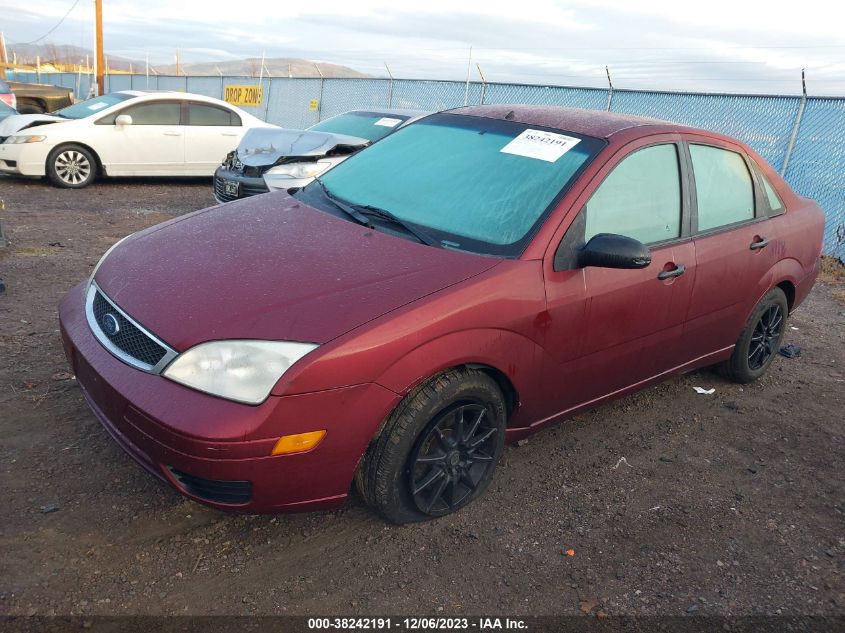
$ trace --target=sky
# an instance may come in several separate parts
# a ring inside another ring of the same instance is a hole
[[[845,5],[837,0],[791,2],[752,0],[707,0],[703,2],[652,0],[579,0],[567,3],[551,0],[486,1],[468,0],[321,0],[317,2],[186,0],[177,3],[160,0],[103,0],[106,53],[143,61],[148,54],[152,64],[172,64],[177,47],[182,61],[219,61],[250,57],[294,57],[341,64],[375,76],[386,76],[385,63],[395,77],[466,80],[468,68],[472,80],[479,80],[479,66],[487,81],[607,87],[606,65],[616,88],[748,93],[795,94],[801,91],[800,71],[805,67],[810,95],[845,95]],[[0,0],[0,29],[12,45],[42,38],[77,3],[64,22],[39,43],[71,44],[93,49],[93,0]]]

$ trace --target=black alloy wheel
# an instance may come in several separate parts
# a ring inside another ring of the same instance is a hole
[[[784,318],[779,305],[774,303],[761,316],[756,325],[750,339],[751,343],[748,356],[748,365],[750,369],[755,371],[766,365],[773,354],[777,351],[777,347],[780,340],[784,322]]]
[[[493,421],[494,417],[485,405],[475,403],[457,403],[440,413],[423,434],[409,457],[408,480],[414,502],[418,510],[430,516],[440,516],[455,511],[466,503],[493,467],[499,430]]]

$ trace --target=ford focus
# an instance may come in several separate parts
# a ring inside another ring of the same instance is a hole
[[[714,364],[733,381],[752,382],[773,363],[789,316],[808,295],[819,269],[824,217],[815,202],[798,196],[756,152],[729,137],[673,124],[601,112],[525,106],[477,106],[435,114],[403,128],[343,162],[291,196],[283,191],[199,211],[130,235],[105,254],[91,275],[62,298],[60,316],[65,349],[83,394],[106,430],[142,466],[192,499],[223,510],[277,512],[337,507],[354,487],[381,516],[399,524],[453,513],[476,499],[490,483],[505,444],[592,407],[677,374]]]

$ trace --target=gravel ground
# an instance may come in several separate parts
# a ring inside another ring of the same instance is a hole
[[[87,407],[66,365],[57,329],[56,304],[64,292],[87,275],[103,251],[118,238],[146,226],[213,203],[209,181],[109,181],[81,191],[57,190],[42,182],[0,178],[0,196],[11,246],[0,249],[0,274],[8,288],[0,298],[0,472],[4,502],[0,523],[0,614],[366,614],[467,615],[471,614],[752,615],[841,615],[845,612],[842,455],[845,426],[845,276],[832,268],[791,320],[786,340],[804,348],[800,359],[777,359],[766,377],[742,388],[705,371],[677,378],[535,434],[525,444],[509,447],[485,497],[459,513],[430,523],[397,527],[384,524],[355,498],[338,511],[298,515],[240,516],[221,513],[188,501],[138,468],[105,433]],[[715,387],[714,395],[697,395],[693,386]]]

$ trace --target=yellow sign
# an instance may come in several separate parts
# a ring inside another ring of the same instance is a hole
[[[263,88],[258,85],[225,85],[224,100],[230,104],[240,106],[257,106],[261,105],[263,96]]]
[[[312,99],[309,104],[309,110],[314,111],[318,110],[319,104],[319,100],[315,99]]]

